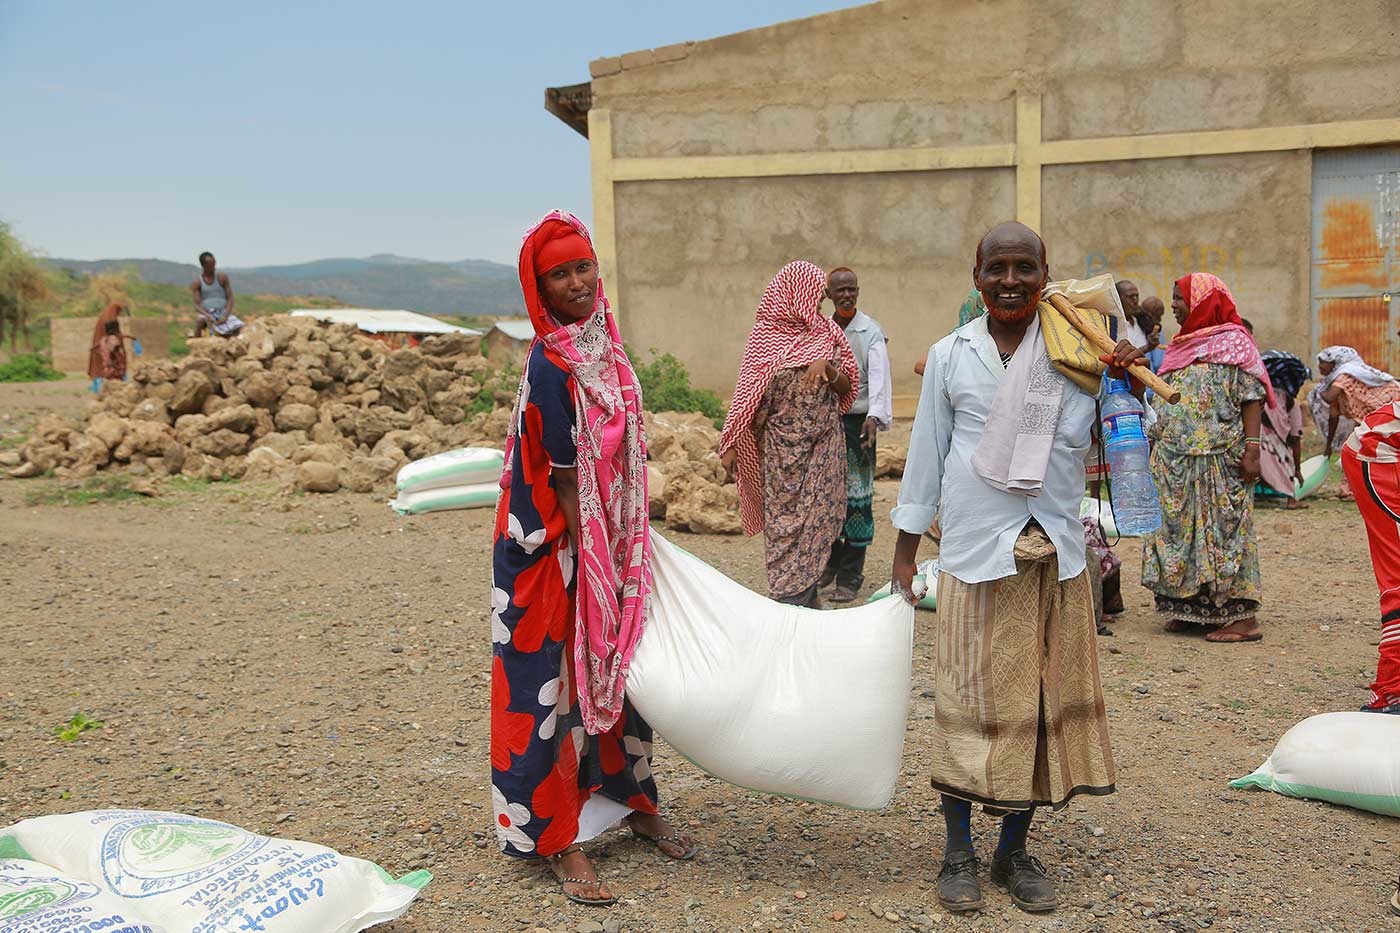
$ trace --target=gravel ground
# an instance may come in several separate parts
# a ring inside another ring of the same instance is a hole
[[[869,930],[1394,930],[1400,926],[1383,908],[1398,866],[1396,822],[1366,813],[1226,787],[1262,761],[1285,729],[1310,714],[1359,706],[1373,668],[1377,633],[1375,591],[1360,520],[1351,504],[1317,500],[1307,512],[1259,511],[1267,600],[1262,644],[1220,645],[1162,633],[1141,587],[1136,543],[1120,544],[1129,612],[1099,647],[1119,775],[1119,793],[1038,818],[1031,846],[1059,881],[1062,907],[1044,918],[1025,916],[988,883],[988,910],[968,918],[944,915],[931,891],[941,854],[942,819],[927,780],[932,615],[920,614],[903,785],[886,812],[863,813],[757,795],[709,779],[658,741],[656,766],[665,807],[703,846],[694,862],[678,864],[619,832],[590,847],[600,871],[623,900],[607,911],[566,904],[541,868],[500,857],[491,838],[487,774],[489,514],[479,510],[400,519],[369,496],[280,496],[266,487],[237,484],[168,488],[160,498],[49,505],[64,489],[57,480],[0,481],[0,634],[5,646],[0,704],[0,824],[40,814],[114,806],[141,806],[201,814],[265,832],[322,842],[400,872],[428,866],[437,877],[406,918],[380,929],[394,933],[482,931]],[[763,587],[760,540],[678,535],[682,545],[750,587]],[[79,390],[62,382],[42,389],[0,386],[0,441],[38,407],[73,410]],[[51,731],[79,710],[106,725],[64,744]],[[882,583],[893,541],[882,531],[871,554],[869,590]],[[973,821],[984,856],[994,844],[996,823],[980,814]],[[882,481],[875,508],[887,511],[898,487]]]

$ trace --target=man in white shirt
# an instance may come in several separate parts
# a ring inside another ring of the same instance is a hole
[[[1079,512],[1100,372],[1070,371],[1047,352],[1043,328],[1064,323],[1040,298],[1049,280],[1044,245],[1034,230],[1014,223],[998,225],[979,242],[973,278],[989,310],[939,341],[929,352],[904,478],[892,520],[899,532],[892,572],[893,589],[912,602],[917,548],[936,513],[942,529],[931,785],[941,793],[948,838],[938,884],[939,901],[950,911],[977,910],[983,905],[969,826],[973,802],[1005,815],[990,875],[1024,911],[1053,910],[1058,897],[1040,862],[1026,853],[1026,836],[1037,805],[1063,806],[1074,795],[1113,793],[1115,773],[1097,667],[1094,614]],[[1111,359],[1117,368],[1142,358],[1141,351],[1123,339]]]
[[[1141,319],[1142,313],[1139,303],[1140,293],[1136,284],[1128,280],[1119,280],[1115,284],[1128,324],[1121,335],[1138,348],[1144,349],[1148,346],[1147,331]]]
[[[833,603],[849,603],[855,599],[864,581],[863,571],[868,547],[872,543],[875,528],[872,507],[876,440],[878,431],[889,428],[892,421],[892,387],[886,337],[877,322],[857,309],[859,287],[856,274],[848,267],[837,267],[828,274],[827,293],[835,307],[832,319],[844,330],[860,371],[859,394],[842,421],[845,437],[847,461],[847,512],[841,535],[833,545],[830,559],[818,584],[823,587],[835,582],[835,588],[828,598]]]

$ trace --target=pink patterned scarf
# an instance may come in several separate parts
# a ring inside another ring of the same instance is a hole
[[[1193,273],[1174,282],[1190,311],[1181,331],[1167,346],[1157,374],[1164,376],[1198,362],[1236,366],[1258,379],[1264,386],[1269,407],[1275,404],[1273,388],[1253,337],[1240,321],[1232,295],[1223,281],[1210,273]]]
[[[576,542],[578,564],[574,648],[574,673],[583,725],[590,735],[609,731],[622,713],[628,667],[644,627],[652,581],[642,394],[599,278],[592,313],[582,321],[562,325],[551,313],[538,289],[534,254],[566,225],[592,245],[586,226],[572,214],[553,210],[525,234],[518,262],[524,299],[539,342],[561,358],[574,376],[580,541]],[[521,404],[519,393],[507,436],[502,488],[508,488]]]
[[[719,452],[737,451],[736,477],[740,499],[741,520],[746,534],[753,535],[763,530],[762,473],[753,421],[765,393],[778,370],[807,366],[818,360],[832,360],[851,383],[850,391],[840,399],[839,410],[844,414],[854,402],[859,388],[859,370],[843,329],[819,312],[826,288],[826,274],[812,262],[792,261],[782,268],[765,289],[757,311],[755,324],[747,340],[737,382],[720,439]]]

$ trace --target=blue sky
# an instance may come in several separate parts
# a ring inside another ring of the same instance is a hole
[[[538,215],[556,206],[591,215],[587,141],[543,110],[543,88],[588,80],[588,61],[607,55],[720,35],[852,5],[855,0],[709,0],[705,2],[379,2],[101,3],[88,0],[0,0],[0,217],[42,254],[74,258],[154,257],[186,261],[208,248],[230,267],[390,252],[432,259],[482,258],[513,262],[521,233]]]

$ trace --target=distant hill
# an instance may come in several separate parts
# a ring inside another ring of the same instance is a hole
[[[517,270],[513,266],[481,260],[436,262],[384,254],[359,259],[327,259],[292,265],[243,268],[219,267],[230,275],[236,294],[313,295],[332,297],[354,307],[398,308],[443,315],[478,316],[519,315],[521,308]],[[45,259],[50,266],[89,275],[128,268],[144,281],[159,284],[187,286],[198,272],[197,266],[154,259],[73,260]]]

